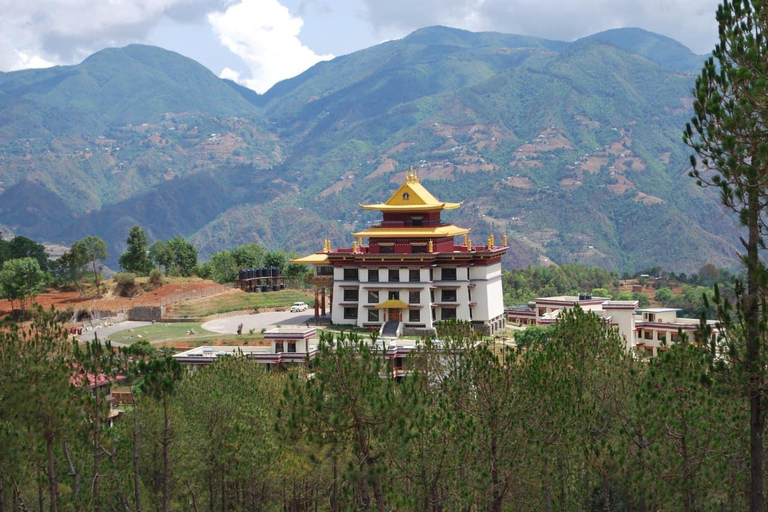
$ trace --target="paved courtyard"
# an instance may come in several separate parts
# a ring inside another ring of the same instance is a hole
[[[114,333],[130,329],[134,329],[147,326],[152,325],[152,322],[128,321],[112,324],[111,326],[99,328],[89,331],[84,331],[82,335],[77,337],[82,341],[92,341],[97,335],[100,340],[104,340]],[[119,342],[112,340],[112,346],[127,346],[128,344]]]
[[[310,326],[314,325],[314,316],[311,308],[304,312],[293,313],[289,312],[268,312],[256,314],[247,314],[217,319],[202,324],[202,328],[206,330],[222,334],[231,334],[236,333],[239,324],[243,323],[243,332],[246,333],[253,329],[257,332],[264,328],[269,329],[278,326],[306,326],[308,322]]]

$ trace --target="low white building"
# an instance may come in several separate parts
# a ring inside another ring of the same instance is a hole
[[[699,319],[677,317],[679,309],[669,308],[648,308],[638,309],[638,300],[616,301],[606,297],[593,297],[588,295],[537,298],[524,306],[505,308],[508,323],[520,325],[549,325],[556,322],[561,311],[570,309],[578,305],[581,309],[594,312],[615,326],[625,339],[627,350],[636,350],[641,353],[656,356],[658,352],[666,350],[666,346],[678,341],[681,332],[686,334],[689,340],[694,341],[699,325]],[[718,322],[709,319],[708,324],[716,331]]]
[[[266,365],[269,370],[287,364],[307,364],[317,355],[316,329],[299,327],[273,328],[265,332],[265,340],[270,344],[258,345],[234,346],[201,346],[174,355],[173,357],[183,365],[202,366],[211,364],[223,357],[231,356],[244,357],[249,360]]]

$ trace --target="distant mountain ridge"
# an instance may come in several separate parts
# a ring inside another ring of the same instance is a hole
[[[444,27],[425,27],[405,37],[318,64],[261,95],[218,77],[192,60],[158,48],[138,45],[100,51],[79,65],[0,74],[0,224],[50,242],[67,243],[89,232],[107,239],[114,264],[131,224],[139,223],[154,237],[189,236],[204,254],[248,241],[299,251],[317,250],[328,236],[336,246],[352,244],[348,234],[377,219],[357,207],[358,201],[383,201],[402,180],[404,170],[413,165],[427,187],[441,199],[466,202],[450,219],[472,229],[472,238],[480,242],[491,232],[510,235],[509,266],[577,261],[626,271],[658,265],[677,270],[697,270],[704,262],[734,266],[738,230],[713,197],[686,178],[688,149],[679,141],[682,128],[691,115],[690,88],[703,59],[675,41],[640,29],[615,29],[571,43],[497,33],[476,33]]]
[[[584,41],[589,40],[612,44],[623,49],[647,58],[661,65],[669,67],[678,71],[698,73],[701,69],[706,56],[694,54],[690,49],[673,39],[638,28],[624,28],[622,29],[613,29],[588,36],[578,41]]]

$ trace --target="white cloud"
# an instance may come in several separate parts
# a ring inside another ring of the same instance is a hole
[[[149,31],[163,18],[184,22],[201,22],[207,13],[224,7],[226,0],[30,0],[23,1],[0,0],[3,14],[0,18],[0,70],[11,70],[74,63],[107,46],[116,46],[143,41]]]
[[[244,78],[227,67],[220,76],[230,78],[237,75],[236,81],[262,94],[278,81],[292,77],[302,72],[319,61],[331,59],[334,55],[317,55],[309,48],[301,43],[298,37],[303,25],[303,19],[291,15],[288,9],[276,0],[241,0],[238,4],[232,5],[223,12],[213,12],[208,15],[208,19],[222,44],[244,61],[249,68],[250,77]]]
[[[235,82],[240,82],[240,73],[226,66],[221,72],[219,76],[220,78],[225,79],[231,80]]]
[[[38,55],[31,54],[28,52],[21,50],[15,49],[15,58],[13,61],[17,67],[15,69],[25,69],[32,68],[37,69],[50,67],[56,64]]]
[[[551,39],[568,41],[612,28],[627,27],[638,27],[665,35],[681,42],[697,53],[705,53],[712,50],[717,38],[717,27],[714,16],[719,0],[453,0],[361,0],[366,6],[367,19],[379,33],[403,35],[415,29],[431,25],[446,25],[476,31],[484,30],[535,36]]]

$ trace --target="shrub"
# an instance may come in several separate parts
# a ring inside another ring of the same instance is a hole
[[[149,274],[149,282],[155,286],[159,286],[163,284],[164,275],[162,270],[158,268],[154,268],[156,269],[151,270]]]
[[[132,296],[136,292],[135,281],[135,274],[128,272],[122,272],[118,273],[115,273],[113,277],[116,283],[115,291],[119,296],[128,297]]]
[[[120,273],[115,273],[113,277],[117,285],[124,287],[127,286],[132,286],[135,284],[136,274],[129,272],[118,272]]]

